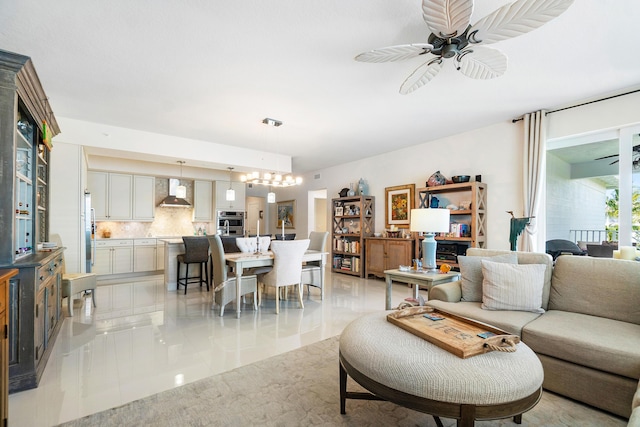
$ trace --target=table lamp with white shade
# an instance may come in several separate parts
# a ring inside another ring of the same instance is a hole
[[[430,270],[437,270],[436,259],[436,253],[437,243],[435,239],[435,233],[442,232],[450,232],[450,209],[444,209],[426,208],[428,209],[412,209],[410,220],[410,232],[421,232],[425,233],[425,237],[422,243],[423,263],[423,268]]]

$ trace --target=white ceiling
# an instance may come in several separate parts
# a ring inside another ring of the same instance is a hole
[[[561,16],[529,34],[492,45],[506,53],[510,64],[504,77],[486,81],[470,80],[456,71],[450,62],[430,84],[407,96],[397,93],[402,82],[421,62],[419,58],[403,62],[379,64],[358,63],[352,59],[360,52],[385,46],[426,41],[429,32],[422,18],[420,0],[232,0],[224,1],[202,0],[68,0],[52,1],[24,0],[0,2],[0,48],[32,57],[56,116],[286,154],[293,157],[293,172],[305,172],[417,144],[510,119],[541,108],[551,108],[621,91],[640,84],[640,55],[633,51],[640,43],[637,20],[640,15],[640,0],[578,0]],[[502,0],[478,0],[472,19],[472,23],[508,1]],[[264,117],[283,120],[276,140],[265,143]]]

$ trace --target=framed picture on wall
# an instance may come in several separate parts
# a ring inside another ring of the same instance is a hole
[[[394,225],[400,228],[408,228],[410,224],[410,212],[414,205],[414,198],[415,184],[407,184],[409,185],[404,185],[385,188],[385,219],[387,228]]]
[[[280,229],[284,223],[284,228],[294,228],[295,220],[295,200],[291,200],[287,201],[277,202],[277,222],[276,226]]]

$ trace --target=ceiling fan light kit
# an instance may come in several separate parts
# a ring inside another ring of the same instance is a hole
[[[440,72],[444,60],[454,59],[456,69],[469,78],[478,79],[492,79],[503,75],[507,68],[507,56],[497,49],[482,46],[518,36],[533,30],[560,15],[572,4],[574,0],[519,0],[501,7],[478,21],[475,25],[470,25],[474,0],[423,0],[422,4],[423,18],[431,33],[426,43],[418,43],[392,46],[374,50],[357,55],[355,61],[376,63],[400,61],[424,55],[426,61],[409,76],[400,87],[400,94],[408,94],[430,82]]]

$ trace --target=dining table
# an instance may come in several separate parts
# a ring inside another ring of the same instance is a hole
[[[236,282],[236,298],[235,303],[236,313],[236,317],[240,319],[241,311],[241,280],[244,269],[267,266],[272,266],[274,262],[274,255],[272,251],[267,252],[249,253],[225,253],[225,260],[227,265],[229,265],[235,274]],[[325,270],[327,252],[312,250],[307,250],[304,255],[302,261],[304,262],[317,261],[321,261],[321,267],[320,271],[322,288],[324,288],[324,268]]]

